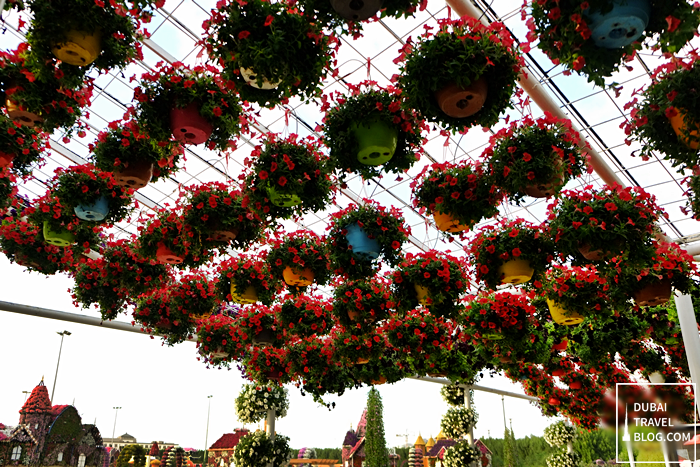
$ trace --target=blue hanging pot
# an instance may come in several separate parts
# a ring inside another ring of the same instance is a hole
[[[81,204],[75,207],[74,208],[75,215],[82,220],[91,221],[100,221],[104,219],[109,212],[109,204],[108,199],[104,196],[102,196],[92,204]]]
[[[346,237],[348,242],[352,248],[353,254],[362,259],[373,260],[379,257],[380,249],[377,239],[370,239],[366,233],[356,222],[346,227],[347,232]]]
[[[634,42],[641,36],[649,21],[650,13],[650,0],[614,0],[612,10],[604,14],[598,12],[592,13],[584,10],[593,41],[599,47],[613,49],[624,47]]]

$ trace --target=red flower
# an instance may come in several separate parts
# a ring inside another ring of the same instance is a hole
[[[283,187],[286,185],[287,181],[286,177],[283,176],[278,179],[278,184]]]
[[[261,179],[264,180],[268,178],[268,174],[267,172],[263,170],[262,172],[261,170],[259,174],[258,174]]]
[[[249,31],[241,31],[238,35],[238,39],[245,39],[249,37],[250,33]]]
[[[273,22],[274,18],[272,15],[268,15],[264,24],[264,26],[269,26]]]

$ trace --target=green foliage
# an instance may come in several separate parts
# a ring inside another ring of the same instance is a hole
[[[336,459],[341,462],[342,458],[342,448],[314,448],[316,452],[317,458],[322,459]]]
[[[279,278],[283,276],[283,272],[286,267],[301,269],[308,268],[314,272],[314,282],[319,285],[324,285],[328,282],[330,275],[328,252],[327,245],[311,230],[299,230],[288,234],[283,237],[271,241],[272,247],[266,260],[272,274]]]
[[[210,251],[205,250],[198,236],[193,231],[191,225],[185,224],[181,216],[175,212],[163,209],[145,223],[140,223],[138,227],[139,235],[137,242],[138,248],[138,254],[145,258],[156,261],[159,245],[163,244],[184,261],[174,266],[179,268],[196,267],[207,261],[211,255]]]
[[[613,4],[606,0],[589,0],[585,2],[578,0],[546,0],[530,2],[532,18],[527,22],[530,29],[529,40],[534,41],[535,37],[539,37],[539,47],[554,61],[562,63],[565,67],[588,77],[588,81],[604,87],[604,77],[609,77],[637,50],[641,50],[643,41],[648,38],[651,46],[659,47],[664,52],[677,52],[692,38],[700,23],[700,12],[685,0],[651,0],[650,21],[641,37],[635,43],[616,49],[598,47],[591,36],[589,12],[606,13],[612,10]],[[677,25],[673,26],[667,18],[679,20]]]
[[[325,28],[331,30],[347,35],[352,34],[355,38],[361,36],[363,22],[353,21],[348,21],[340,16],[333,8],[328,0],[299,0],[298,4],[306,16],[315,23],[321,25]],[[404,17],[408,18],[413,15],[417,7],[421,4],[421,0],[386,0],[382,2],[380,11],[374,17],[384,18],[389,17],[397,18]],[[421,10],[426,8],[422,5]]]
[[[48,434],[47,443],[58,444],[66,443],[73,444],[79,444],[83,436],[82,423],[81,417],[73,406],[67,406],[54,421]]]
[[[210,56],[223,67],[223,77],[232,80],[243,101],[256,102],[262,106],[273,107],[293,96],[310,99],[321,93],[321,85],[330,68],[333,54],[330,46],[337,42],[335,36],[323,34],[319,25],[315,25],[299,12],[293,11],[282,3],[274,3],[261,0],[250,0],[246,2],[223,2],[218,10],[213,11],[212,18],[205,23],[207,28],[206,46]],[[258,89],[247,84],[240,72],[240,68],[253,70],[258,87],[262,86],[264,79],[280,84],[274,89]]]
[[[39,132],[35,129],[28,126],[20,125],[3,114],[0,117],[0,154],[13,155],[11,172],[20,177],[26,177],[30,175],[34,164],[43,163],[44,152],[48,142],[45,134]]]
[[[241,255],[224,261],[220,265],[219,279],[216,284],[219,300],[232,302],[236,301],[231,294],[231,286],[235,288],[237,294],[241,294],[251,285],[257,293],[258,301],[267,306],[271,305],[276,299],[282,287],[282,282],[280,278],[271,274],[269,267],[264,261],[245,255]]]
[[[681,61],[673,62],[654,71],[654,81],[641,93],[642,102],[632,110],[631,120],[626,126],[625,130],[629,138],[642,143],[641,156],[645,161],[654,156],[652,152],[659,153],[675,167],[692,169],[700,164],[700,157],[697,147],[693,150],[687,143],[698,142],[697,133],[694,137],[691,132],[697,132],[697,124],[700,120],[700,62],[696,60],[686,63]],[[678,114],[683,115],[685,128],[681,135],[676,135],[669,118]],[[637,103],[637,97],[627,107]]]
[[[516,458],[517,457],[516,452],[516,446],[514,438],[512,431],[506,428],[504,432],[504,440],[505,440],[503,448],[503,467],[515,467],[517,463]]]
[[[219,76],[211,73],[201,65],[191,69],[176,61],[171,67],[158,63],[156,72],[143,74],[139,86],[135,88],[134,99],[137,103],[137,119],[147,130],[150,136],[157,141],[170,141],[173,136],[170,124],[170,111],[176,108],[184,108],[193,103],[197,104],[199,113],[213,128],[212,133],[204,144],[209,149],[223,151],[234,145],[232,138],[240,133],[242,128],[247,130],[247,122],[237,95],[232,91],[228,91]]]
[[[376,322],[384,319],[388,316],[392,300],[390,291],[386,282],[380,278],[375,277],[368,281],[348,281],[337,285],[334,290],[333,307],[333,313],[342,325],[348,327],[359,327],[365,330]],[[354,319],[350,317],[349,313],[357,315]]]
[[[423,141],[421,131],[425,125],[414,110],[403,110],[400,105],[400,93],[393,87],[389,90],[369,88],[362,93],[359,87],[351,86],[352,94],[348,97],[330,95],[336,102],[335,106],[325,113],[323,131],[323,142],[330,150],[331,161],[335,168],[341,172],[341,180],[346,177],[345,173],[359,173],[365,180],[378,176],[383,172],[401,173],[407,171],[419,158],[423,151],[421,145]],[[389,161],[379,166],[365,165],[358,160],[358,144],[353,125],[361,123],[367,124],[378,121],[398,131],[396,150]],[[329,106],[324,95],[324,109]]]
[[[405,108],[416,109],[427,121],[439,123],[452,132],[462,132],[475,125],[490,127],[498,121],[499,114],[512,106],[510,99],[514,91],[522,59],[513,40],[502,24],[495,22],[486,27],[474,18],[465,18],[454,21],[441,21],[439,30],[435,35],[427,34],[419,38],[418,44],[407,43],[402,52],[401,58],[406,58],[397,81],[405,97]],[[489,90],[483,107],[473,115],[462,118],[450,117],[441,111],[434,94],[452,81],[464,88],[480,78],[485,78]]]
[[[61,248],[46,243],[40,228],[33,224],[13,218],[9,218],[2,221],[0,228],[0,248],[9,260],[43,274],[52,275],[59,271],[67,270],[69,266],[73,261],[73,250],[69,248]]]
[[[368,394],[366,419],[367,419],[365,442],[365,462],[367,467],[385,467],[389,465],[389,458],[385,438],[383,416],[383,406],[381,396],[378,390],[371,388]]]
[[[134,460],[133,467],[144,467],[146,460],[145,456],[146,454],[146,448],[139,445],[126,445],[120,452],[117,460],[116,467],[130,467],[129,461],[133,456]]]
[[[258,467],[266,465],[271,465],[271,467],[282,467],[292,455],[291,451],[288,444],[289,438],[278,434],[275,437],[274,441],[270,439],[266,433],[261,431],[257,431],[241,438],[234,452],[234,459],[236,467]]]

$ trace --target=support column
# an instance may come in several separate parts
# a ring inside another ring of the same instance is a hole
[[[267,413],[266,424],[265,429],[266,427],[266,432],[271,441],[274,442],[275,438],[275,410],[268,410]],[[267,467],[272,467],[272,463],[268,463]]]
[[[465,394],[464,392],[465,405],[467,409],[471,408],[470,388],[464,388]],[[467,439],[470,445],[472,446],[474,445],[473,428],[474,427],[470,427],[469,432],[467,435]]]
[[[700,381],[700,337],[698,333],[698,328],[691,297],[687,295],[676,292],[675,301],[676,308],[684,344],[692,382],[697,385]],[[692,389],[696,396],[696,411],[698,406],[696,386]]]

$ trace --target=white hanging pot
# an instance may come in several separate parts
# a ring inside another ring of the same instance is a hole
[[[281,81],[280,79],[275,82],[270,82],[267,78],[263,77],[262,79],[263,83],[260,87],[257,82],[257,74],[252,69],[241,67],[240,70],[242,76],[247,84],[258,89],[269,90],[277,88]]]

